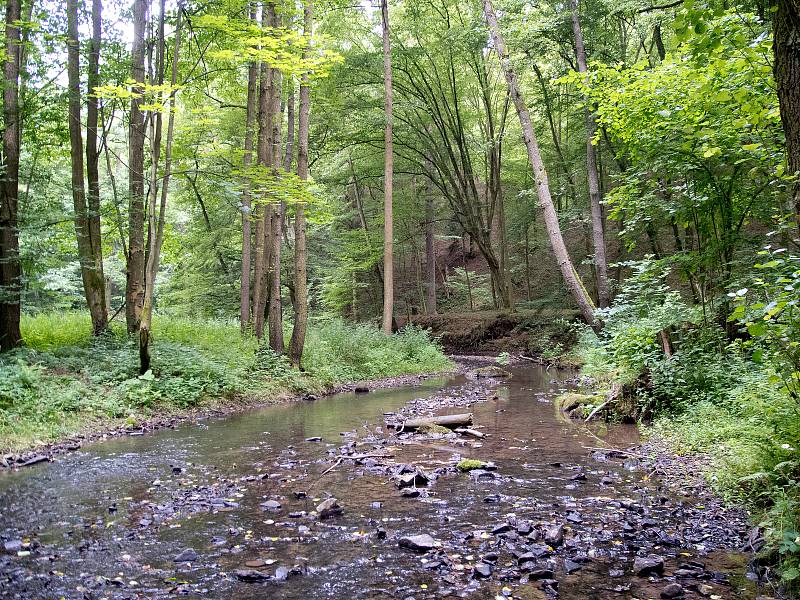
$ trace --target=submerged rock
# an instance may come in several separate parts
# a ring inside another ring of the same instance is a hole
[[[258,570],[250,568],[245,569],[238,569],[234,571],[234,575],[240,580],[246,582],[257,582],[266,580],[271,578],[269,575]]]

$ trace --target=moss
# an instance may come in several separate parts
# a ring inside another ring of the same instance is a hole
[[[466,472],[476,469],[484,468],[485,464],[483,461],[472,459],[462,459],[456,466],[459,471]]]
[[[417,428],[417,432],[425,434],[449,434],[453,432],[446,427],[440,425],[432,424],[424,424]]]

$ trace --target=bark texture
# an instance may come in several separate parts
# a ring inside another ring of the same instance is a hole
[[[80,52],[78,34],[78,0],[67,0],[67,26],[68,88],[69,92],[68,107],[68,114],[71,156],[71,181],[78,254],[85,299],[91,316],[93,332],[97,336],[107,327],[107,312],[105,304],[105,280],[103,273],[102,256],[99,235],[99,223],[94,223],[95,227],[90,228],[90,219],[99,220],[99,202],[95,201],[95,214],[91,215],[87,202],[85,182],[81,112]],[[94,135],[87,134],[87,138],[93,137],[94,153],[93,157],[96,161],[96,138],[97,116],[96,105],[92,116],[94,123]],[[96,162],[93,175],[97,175]],[[97,185],[98,181],[95,176],[93,183]],[[100,191],[96,186],[94,192]]]
[[[393,178],[393,147],[392,78],[390,32],[387,0],[381,0],[384,74],[385,144],[384,183],[384,253],[383,257],[384,269],[383,279],[384,283],[383,314],[382,326],[385,334],[391,334],[392,330],[394,299],[393,253],[393,208],[392,204]]]
[[[537,192],[551,246],[568,289],[579,307],[585,320],[594,327],[598,326],[594,313],[595,307],[576,271],[567,252],[550,192],[548,177],[527,106],[522,95],[516,74],[513,68],[490,0],[483,0],[484,13],[495,49],[499,57],[509,90],[519,118],[528,155],[532,166],[537,187]]]
[[[792,191],[795,221],[800,231],[800,0],[777,0],[777,9],[774,19],[774,52],[775,56],[774,71],[780,107],[781,118],[786,140],[786,153],[789,172],[799,175],[794,183]]]
[[[128,234],[129,238],[126,280],[126,322],[129,335],[137,332],[140,324],[145,290],[145,280],[144,215],[145,211],[144,178],[144,157],[145,129],[144,116],[140,108],[141,98],[136,96],[141,93],[145,77],[145,22],[148,4],[148,0],[134,0],[133,9],[133,20],[134,30],[131,55],[132,63],[131,76],[135,83],[131,86],[134,95],[131,99],[129,122],[129,213]]]
[[[0,199],[0,352],[11,349],[23,343],[20,328],[22,274],[19,255],[18,206],[18,191],[20,136],[20,118],[18,106],[20,62],[21,58],[20,31],[17,23],[20,19],[20,0],[6,0],[5,35],[6,59],[3,66],[3,130],[2,165],[3,169],[2,192]]]
[[[303,203],[299,203],[295,209],[294,232],[295,236],[294,259],[294,322],[289,351],[290,359],[293,366],[300,369],[302,362],[302,357],[307,329],[308,307],[307,275],[306,222]],[[310,105],[310,91],[308,74],[303,74],[300,87],[297,144],[297,175],[303,181],[308,180],[308,156]],[[313,27],[313,8],[311,0],[304,0],[304,35],[310,39]],[[304,54],[309,55],[308,47]],[[289,138],[287,134],[287,147]]]
[[[597,151],[594,140],[597,129],[596,117],[587,104],[585,111],[587,174],[592,226],[596,283],[599,306],[604,308],[609,306],[610,298],[605,240],[604,231],[605,227],[602,209],[602,198],[598,168],[598,160]],[[571,12],[572,24],[575,41],[578,69],[579,73],[587,73],[587,59],[582,30],[579,17],[578,0],[571,0]]]

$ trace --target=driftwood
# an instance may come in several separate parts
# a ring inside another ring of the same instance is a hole
[[[414,430],[422,427],[431,426],[440,426],[453,429],[459,427],[463,427],[472,425],[473,413],[464,413],[460,414],[427,417],[412,419],[408,419],[403,422],[396,425],[397,428],[407,431]]]
[[[460,434],[474,437],[480,439],[484,438],[487,435],[482,432],[469,428],[459,428],[454,429],[455,432]]]
[[[615,382],[606,397],[606,400],[601,404],[592,410],[590,414],[586,417],[585,422],[589,422],[594,416],[609,405],[618,401],[623,395],[623,387],[619,382]]]

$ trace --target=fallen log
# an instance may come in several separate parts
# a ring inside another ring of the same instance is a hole
[[[464,413],[462,414],[447,415],[408,419],[394,425],[395,428],[407,431],[413,430],[427,426],[440,426],[453,429],[459,427],[463,427],[472,425],[473,413]]]

